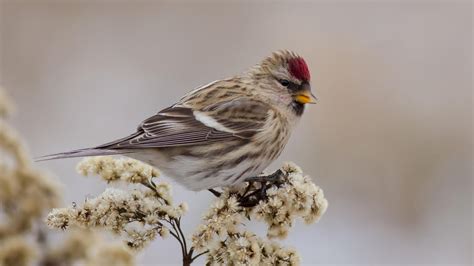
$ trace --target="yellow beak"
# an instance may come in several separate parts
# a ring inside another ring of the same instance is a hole
[[[310,90],[303,90],[295,95],[294,97],[296,102],[298,102],[304,104],[310,103],[311,104],[315,104],[317,99],[311,92]]]

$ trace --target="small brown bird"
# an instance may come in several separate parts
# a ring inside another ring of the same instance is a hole
[[[200,190],[236,184],[258,175],[274,160],[279,156],[286,144],[295,125],[303,113],[306,104],[315,102],[315,98],[310,89],[310,73],[305,60],[294,52],[284,50],[276,52],[242,74],[227,79],[215,81],[190,92],[176,103],[142,122],[136,132],[124,138],[96,147],[44,156],[40,160],[103,155],[122,155],[137,159],[158,168],[166,175],[174,179],[191,190]]]

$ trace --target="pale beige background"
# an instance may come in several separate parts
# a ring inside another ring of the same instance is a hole
[[[1,5],[1,84],[8,89],[20,109],[13,122],[26,138],[33,154],[38,155],[99,144],[130,133],[141,120],[172,103],[188,90],[216,79],[226,77],[243,70],[276,49],[285,48],[296,50],[308,60],[313,78],[312,83],[320,98],[319,105],[309,107],[285,151],[273,168],[286,160],[294,160],[323,187],[330,203],[328,211],[319,224],[308,226],[299,223],[285,243],[300,250],[303,264],[355,263],[359,264],[414,263],[471,264],[472,257],[472,3],[434,2],[355,3],[333,2],[301,3],[208,3],[106,2],[55,1],[63,4],[48,4],[43,1],[4,1]],[[81,178],[74,171],[77,159],[37,164],[57,174],[65,185],[65,202],[81,201],[102,191],[105,185],[93,178]],[[170,240],[156,242],[140,256],[140,263],[154,265],[180,262],[177,244]],[[184,220],[187,233],[196,226],[211,197],[209,192],[193,193],[174,186],[176,198],[190,202],[191,210]]]

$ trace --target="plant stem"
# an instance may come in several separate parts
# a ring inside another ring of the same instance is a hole
[[[192,248],[189,253],[188,253],[184,256],[183,257],[183,266],[187,266],[191,265],[192,261],[193,263],[192,254],[192,250],[193,252]]]
[[[178,219],[175,219],[175,222],[177,226],[179,232],[183,241],[184,247],[184,248],[187,252],[187,245],[185,237],[181,228],[181,222],[180,224],[181,218],[180,216]]]
[[[194,250],[192,246],[188,252],[187,243],[184,234],[181,228],[181,218],[176,218],[178,219],[173,219],[175,226],[173,226],[180,237],[182,243],[183,257],[183,266],[189,266],[193,262],[193,258],[192,258]]]
[[[192,262],[193,261],[199,257],[209,252],[209,250],[202,252],[196,255],[192,258]]]
[[[179,242],[182,252],[182,256],[183,266],[190,266],[194,260],[202,255],[207,253],[207,251],[200,253],[193,257],[194,249],[195,248],[191,247],[188,252],[188,248],[185,236],[181,228],[181,217],[175,218],[165,219],[165,220],[171,227],[169,231],[172,236]],[[161,198],[159,194],[156,190],[156,186],[151,179],[149,183],[141,183],[145,186],[155,192],[157,197],[163,200],[168,204],[168,203],[165,199]],[[220,192],[215,191],[218,193]]]

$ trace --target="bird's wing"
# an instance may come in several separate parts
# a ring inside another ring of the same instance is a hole
[[[208,105],[198,110],[181,103],[165,109],[142,122],[139,126],[137,132],[125,138],[109,143],[102,145],[96,148],[109,149],[124,149],[183,146],[190,145],[203,145],[208,143],[240,139],[248,140],[264,127],[270,108],[267,104],[247,98],[237,98]]]

